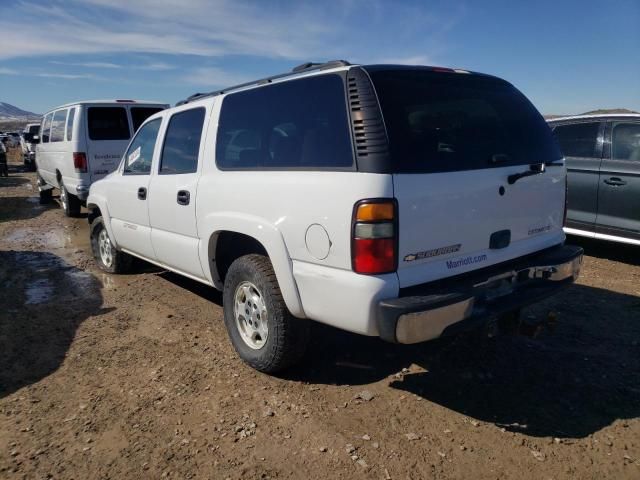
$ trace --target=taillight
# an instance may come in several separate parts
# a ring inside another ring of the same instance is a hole
[[[394,200],[384,199],[375,199],[371,200],[363,200],[357,203],[354,209],[352,227],[352,268],[356,273],[367,274],[380,274],[394,272],[397,268],[397,205]]]
[[[83,152],[73,152],[73,160],[75,171],[78,173],[86,173],[88,168],[86,154]]]

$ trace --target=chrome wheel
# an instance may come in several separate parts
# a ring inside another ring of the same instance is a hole
[[[64,185],[60,185],[60,199],[62,207],[65,211],[67,210],[67,206],[68,202],[67,193],[65,188]]]
[[[239,284],[235,291],[234,300],[234,315],[236,326],[244,343],[252,349],[257,350],[264,346],[268,337],[268,314],[266,306],[261,293],[254,284],[245,281]]]
[[[112,246],[107,232],[105,228],[102,228],[98,236],[98,246],[101,262],[108,268],[112,267],[113,261]]]

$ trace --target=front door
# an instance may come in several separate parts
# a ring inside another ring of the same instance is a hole
[[[599,173],[602,155],[602,139],[603,125],[597,121],[591,121],[582,123],[560,125],[554,128],[554,132],[566,161],[568,180],[568,205],[566,226],[577,229],[590,232],[594,231],[597,212]]]
[[[151,169],[159,131],[162,119],[158,118],[143,125],[131,143],[126,153],[122,169],[115,173],[117,177],[109,183],[109,212],[111,219],[111,227],[118,246],[150,260],[155,260],[156,256],[151,241],[151,232],[148,209],[148,200]]]
[[[640,240],[640,122],[616,121],[609,123],[607,137],[610,133],[611,145],[602,163],[600,174],[597,223],[596,228],[597,233],[625,237]]]
[[[200,168],[199,161],[204,120],[206,111],[204,107],[198,107],[177,112],[169,118],[156,174],[151,179],[149,203],[149,216],[152,227],[151,240],[159,262],[169,267],[201,279],[205,278],[199,257],[199,241],[196,222],[196,208],[197,188]]]

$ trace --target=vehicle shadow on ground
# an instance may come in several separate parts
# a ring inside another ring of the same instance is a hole
[[[312,324],[312,340],[308,353],[299,365],[281,374],[283,380],[328,385],[366,385],[387,379],[391,388],[405,391],[477,420],[536,437],[584,438],[617,420],[637,418],[640,412],[640,298],[597,288],[575,284],[547,300],[525,311],[523,316],[541,319],[553,311],[559,319],[553,332],[545,331],[536,339],[520,336],[503,336],[491,338],[475,333],[413,345],[394,345],[373,337],[361,336],[316,323]],[[158,270],[159,276],[222,307],[222,295],[212,288],[173,273]],[[408,373],[402,374],[402,368],[413,366]]]
[[[106,313],[111,310],[101,308],[102,298],[99,281],[92,275],[69,265],[59,257],[47,252],[17,251],[0,251],[0,399],[25,386],[36,382],[56,371],[64,360],[79,325],[89,317]]]
[[[640,246],[626,244],[586,238],[577,236],[568,236],[568,243],[580,246],[585,250],[585,254],[589,256],[611,260],[638,266],[640,266]]]
[[[8,177],[0,177],[0,188],[7,187],[16,187],[27,184],[31,181],[27,178],[16,176],[11,176],[11,170]]]
[[[52,209],[59,208],[58,204],[54,202],[44,205],[39,205],[39,201],[38,197],[28,197],[20,196],[18,197],[4,197],[0,198],[0,222],[22,220],[26,220],[37,217],[47,210]]]
[[[521,336],[484,337],[474,334],[412,346],[390,345],[376,339],[349,334],[325,327],[315,328],[310,354],[300,366],[286,374],[285,378],[312,383],[352,385],[366,384],[389,378],[389,387],[411,393],[477,420],[538,437],[552,436],[575,438],[585,437],[618,420],[638,418],[640,410],[640,298],[575,284],[552,299],[524,313],[528,316],[544,316],[550,311],[557,312],[558,324],[555,333],[544,333],[536,340]],[[410,373],[401,374],[401,369],[415,363]]]

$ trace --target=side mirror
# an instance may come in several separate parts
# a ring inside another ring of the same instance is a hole
[[[36,144],[40,143],[40,137],[37,135],[33,135],[33,136],[30,143]]]

